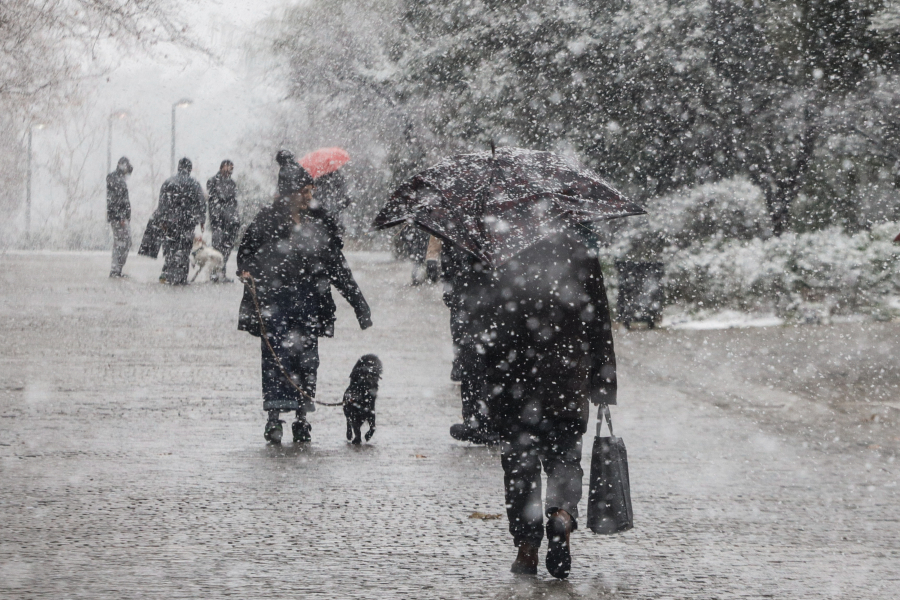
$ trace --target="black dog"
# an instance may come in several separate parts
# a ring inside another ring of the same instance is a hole
[[[382,374],[382,362],[375,354],[366,354],[359,359],[353,369],[350,376],[350,383],[344,395],[343,404],[343,409],[347,422],[347,440],[355,444],[361,444],[361,428],[364,422],[368,422],[369,429],[365,436],[367,443],[375,432],[375,401],[377,396],[379,381]]]

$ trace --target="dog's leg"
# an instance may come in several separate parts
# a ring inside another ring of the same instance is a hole
[[[353,444],[361,444],[361,427],[362,423],[358,419],[354,419],[353,425],[353,429],[354,437],[352,441]]]
[[[365,439],[368,443],[374,434],[375,430],[375,415],[373,411],[367,420],[369,425],[369,429],[365,435]]]
[[[353,437],[352,425],[351,424],[351,419],[350,417],[346,417],[347,428],[346,431],[346,440],[351,441]]]

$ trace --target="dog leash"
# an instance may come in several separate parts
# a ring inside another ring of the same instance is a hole
[[[294,389],[296,389],[303,397],[316,404],[323,406],[342,406],[344,402],[329,403],[318,401],[298,386],[287,372],[270,342],[267,335],[259,303],[256,289],[255,280],[252,275],[249,275],[249,285],[243,277],[240,277],[242,281],[250,290],[260,325],[260,333],[281,372]]]

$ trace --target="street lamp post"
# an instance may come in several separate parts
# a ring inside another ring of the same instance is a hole
[[[128,116],[127,111],[119,110],[110,114],[108,121],[107,160],[107,168],[106,172],[110,173],[112,169],[111,167],[112,155],[112,137],[113,123],[114,119],[123,119]]]
[[[175,174],[176,166],[176,109],[179,107],[185,107],[190,105],[194,102],[190,99],[184,98],[172,105],[171,137],[171,172]]]
[[[32,182],[32,138],[34,129],[42,129],[46,126],[43,124],[35,124],[29,126],[28,133],[27,166],[26,195],[26,234],[30,234],[31,228]]]

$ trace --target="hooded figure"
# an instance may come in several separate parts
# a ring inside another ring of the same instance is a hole
[[[111,225],[113,236],[113,250],[109,277],[123,277],[122,270],[127,259],[128,252],[131,246],[131,233],[130,228],[131,210],[126,179],[132,172],[133,168],[126,156],[118,160],[116,169],[107,175],[106,181],[107,189],[107,220]]]
[[[261,210],[244,233],[237,254],[238,271],[245,280],[252,276],[263,321],[261,325],[250,284],[246,285],[240,309],[238,328],[260,337],[264,327],[268,343],[261,339],[263,407],[269,413],[264,437],[268,442],[279,443],[282,436],[280,412],[297,411],[292,431],[295,442],[310,441],[310,427],[305,414],[315,410],[314,404],[296,390],[280,370],[283,366],[292,381],[310,397],[315,397],[318,364],[318,337],[333,333],[335,307],[330,291],[332,284],[352,306],[362,330],[371,326],[370,310],[354,279],[342,252],[343,245],[338,227],[326,211],[310,206],[314,188],[312,179],[288,151],[280,151],[276,158],[281,166],[278,181],[278,196],[272,205]]]
[[[477,358],[469,368],[477,369],[481,385],[478,422],[489,422],[500,435],[509,528],[519,552],[513,572],[535,573],[544,530],[543,515],[548,516],[548,569],[556,578],[569,575],[569,534],[577,528],[578,506],[582,493],[581,443],[588,424],[590,403],[616,404],[616,370],[609,310],[599,260],[577,227],[554,233],[494,270],[451,244],[444,243],[445,276],[449,284],[447,301],[453,308],[455,336]],[[541,466],[547,473],[546,503],[541,506]]]
[[[193,232],[197,225],[201,225],[205,219],[205,204],[202,189],[199,183],[189,175],[193,166],[189,159],[183,158],[178,161],[178,173],[166,180],[162,186],[155,218],[164,233],[162,248],[165,258],[160,282],[172,285],[186,285],[189,268],[190,251],[193,243]]]

